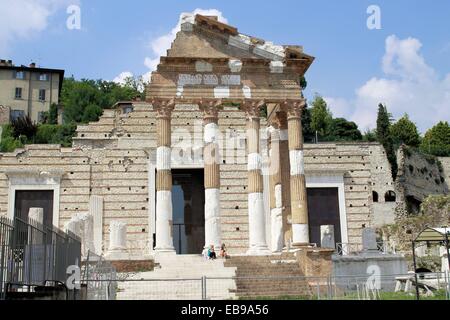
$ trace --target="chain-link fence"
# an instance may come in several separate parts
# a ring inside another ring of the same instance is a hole
[[[115,280],[99,278],[87,280],[88,288],[96,288],[88,298],[93,299],[108,299],[107,294],[98,294],[98,292],[108,292],[107,288],[116,288],[116,295],[109,294],[109,299],[126,300],[217,300],[240,299],[267,299],[274,300],[278,299],[301,300],[415,300],[418,289],[420,299],[444,300],[450,300],[450,286],[448,273],[437,273],[417,274],[411,273],[402,275],[369,275],[338,277],[301,277],[297,276],[269,277],[256,276],[252,277],[212,277],[165,279],[141,279],[133,274],[128,277],[124,275],[118,276]]]
[[[104,259],[104,257],[97,255],[89,250],[86,259],[82,265],[82,275],[81,286],[86,300],[116,300],[116,294],[118,281],[117,277],[116,270],[112,264]]]

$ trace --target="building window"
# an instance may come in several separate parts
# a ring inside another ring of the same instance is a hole
[[[127,114],[132,112],[133,110],[133,106],[129,105],[131,106],[125,106],[123,109],[123,114]]]
[[[377,202],[379,201],[379,197],[377,192],[376,191],[372,191],[372,194],[373,202]]]
[[[48,74],[44,73],[40,73],[42,74],[39,74],[39,80],[42,81],[48,81],[49,77]]]
[[[12,110],[11,113],[11,121],[13,121],[17,120],[17,119],[25,116],[25,114],[23,110]]]
[[[21,79],[21,80],[25,79],[25,75],[24,71],[16,71],[15,76],[16,79]]]
[[[39,123],[43,123],[47,120],[46,117],[46,112],[38,112],[38,121]]]
[[[15,99],[22,99],[22,88],[16,87],[15,90]]]
[[[393,191],[387,191],[385,195],[385,202],[395,202],[396,200],[396,193]]]
[[[45,101],[46,99],[46,90],[44,89],[40,89],[39,92],[39,100],[41,101]]]

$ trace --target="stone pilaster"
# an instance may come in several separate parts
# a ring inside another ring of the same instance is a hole
[[[293,246],[305,245],[309,244],[309,237],[308,214],[307,199],[306,184],[304,168],[303,143],[303,139],[301,119],[302,110],[305,105],[304,100],[287,100],[282,104],[287,112],[288,126],[288,139],[289,149],[290,171],[290,185],[292,221],[292,234]]]
[[[204,174],[205,196],[205,249],[214,244],[215,250],[220,250],[221,242],[220,207],[220,165],[219,142],[218,111],[221,104],[221,99],[204,99],[197,102],[203,112],[204,132]]]
[[[270,253],[267,246],[265,227],[265,218],[263,194],[263,180],[261,168],[262,164],[260,153],[260,143],[259,139],[260,121],[260,108],[264,105],[264,101],[248,99],[244,101],[243,105],[246,111],[247,123],[247,141],[248,163],[248,203],[249,225],[249,249],[247,253],[251,255],[266,254]]]
[[[152,104],[157,113],[157,159],[156,164],[157,168],[156,181],[156,191],[157,195],[156,212],[156,244],[155,251],[160,252],[169,252],[174,253],[175,251],[173,244],[173,235],[172,231],[173,225],[172,190],[171,159],[171,114],[175,104],[174,100],[162,99],[153,99]]]

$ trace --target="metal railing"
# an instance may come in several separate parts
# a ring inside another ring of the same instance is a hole
[[[142,279],[138,277],[126,279],[126,278],[87,280],[92,286],[105,287],[115,282],[117,290],[116,300],[226,300],[254,298],[262,298],[272,300],[292,299],[299,300],[416,300],[415,284],[415,273],[403,275],[381,275],[377,278],[368,275],[352,276],[309,277],[301,276],[283,276],[271,277],[263,276],[241,277],[214,277],[180,278],[165,279],[161,278],[152,278]],[[448,273],[429,273],[418,275],[418,285],[423,299],[450,300],[450,286]],[[255,293],[249,286],[256,284],[260,291]],[[106,299],[105,295],[96,297],[96,299]],[[409,281],[410,285],[405,285],[405,281]]]
[[[336,243],[336,253],[339,255],[352,255],[357,254],[363,251],[363,244],[359,243]],[[385,242],[377,242],[377,249],[380,253],[387,254],[395,254],[396,250],[395,245]]]
[[[0,299],[5,299],[7,284],[14,284],[14,290],[21,290],[21,286],[29,289],[37,286],[41,286],[51,281],[65,283],[67,277],[66,273],[68,265],[79,265],[81,260],[81,243],[79,238],[74,234],[69,232],[65,232],[53,226],[47,226],[39,223],[31,219],[24,220],[19,218],[10,219],[6,217],[0,217]]]

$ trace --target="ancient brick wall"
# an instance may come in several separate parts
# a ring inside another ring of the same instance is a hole
[[[41,170],[58,169],[65,170],[61,182],[60,223],[61,228],[76,212],[88,212],[90,195],[104,196],[103,241],[103,249],[107,250],[109,243],[109,223],[113,220],[123,220],[127,222],[128,246],[135,254],[148,250],[149,238],[149,199],[148,162],[155,162],[156,132],[155,113],[149,104],[136,104],[133,113],[121,114],[113,110],[107,110],[97,123],[79,126],[73,148],[62,149],[58,146],[46,145],[27,146],[24,150],[2,155],[0,161],[0,213],[6,214],[8,187],[8,182],[4,172],[9,168],[35,168]],[[227,245],[230,253],[244,253],[248,247],[247,181],[247,162],[245,150],[245,113],[234,107],[228,107],[219,113],[219,127],[225,134],[219,144],[236,146],[222,154],[221,173],[221,197],[222,239]],[[344,171],[344,179],[349,242],[361,243],[361,227],[371,225],[371,158],[369,145],[365,144],[305,144],[305,164],[306,172],[315,170]],[[201,154],[202,147],[202,114],[196,106],[180,106],[173,112],[172,121],[173,145],[182,144],[190,139]],[[262,144],[263,153],[267,152],[263,139]],[[265,128],[266,122],[262,121],[261,126]]]

